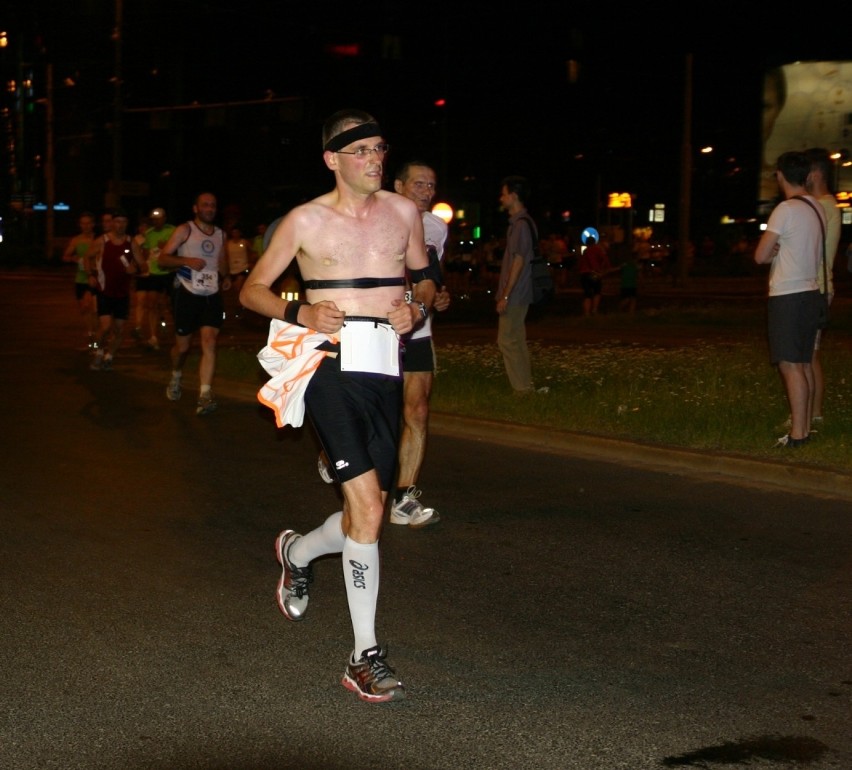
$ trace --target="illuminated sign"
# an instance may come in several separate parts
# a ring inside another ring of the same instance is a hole
[[[607,208],[632,208],[632,199],[630,193],[610,193],[608,197],[608,201]]]
[[[54,211],[69,211],[70,209],[69,205],[62,202],[58,202],[53,205]],[[37,202],[33,204],[32,209],[35,211],[46,211],[48,208],[47,204],[42,202]]]
[[[582,231],[581,236],[582,245],[586,245],[588,240],[590,237],[594,238],[596,242],[600,242],[600,237],[599,233],[596,228],[592,227],[587,227]]]

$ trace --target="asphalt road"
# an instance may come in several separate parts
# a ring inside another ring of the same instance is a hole
[[[0,768],[311,770],[369,767],[391,770],[487,769],[644,770],[669,767],[849,769],[852,765],[850,638],[852,606],[849,502],[484,442],[481,436],[442,435],[434,441],[420,482],[443,521],[420,532],[388,525],[382,539],[383,575],[377,629],[411,697],[399,704],[365,705],[338,684],[351,639],[338,559],[319,561],[307,620],[289,624],[275,607],[274,535],[283,527],[306,531],[339,506],[336,492],[315,474],[316,447],[310,430],[276,429],[267,410],[247,399],[223,397],[218,412],[198,419],[191,394],[174,404],[164,398],[166,359],[128,346],[112,372],[91,372],[82,349],[70,288],[48,278],[6,277],[0,283],[3,436],[0,636]]]

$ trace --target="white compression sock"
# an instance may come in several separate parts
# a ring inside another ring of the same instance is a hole
[[[343,550],[345,538],[341,528],[342,511],[330,515],[322,525],[297,540],[290,549],[289,557],[296,566],[306,566],[317,557],[333,553],[339,553]]]
[[[354,656],[357,661],[363,651],[376,645],[375,628],[375,618],[379,584],[379,549],[378,542],[367,544],[358,543],[346,536],[342,554],[342,563],[347,596],[354,635]]]

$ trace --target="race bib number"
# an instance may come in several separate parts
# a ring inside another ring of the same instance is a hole
[[[341,370],[382,374],[398,377],[400,373],[400,345],[398,336],[390,324],[373,321],[346,321],[340,331],[340,360]]]
[[[196,271],[192,270],[192,287],[200,293],[210,294],[215,293],[218,289],[218,284],[219,276],[217,271]]]

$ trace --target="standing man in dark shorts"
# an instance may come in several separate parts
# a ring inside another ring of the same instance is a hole
[[[177,401],[182,395],[182,370],[189,352],[193,334],[200,329],[201,345],[201,359],[199,367],[200,388],[196,414],[205,415],[215,410],[217,405],[212,389],[212,383],[215,370],[217,338],[224,319],[224,304],[222,292],[230,287],[225,236],[223,230],[214,224],[217,211],[217,198],[211,193],[205,192],[198,195],[193,206],[194,219],[177,226],[160,253],[159,266],[166,268],[177,268],[177,283],[173,292],[173,310],[176,338],[171,354],[172,374],[166,393],[168,400]]]
[[[321,526],[304,535],[284,529],[275,542],[282,573],[277,592],[278,607],[289,620],[303,621],[308,605],[312,561],[324,555],[340,552],[354,643],[341,683],[368,703],[404,699],[405,689],[386,660],[387,650],[376,642],[375,622],[380,568],[379,543],[388,493],[395,481],[402,387],[400,338],[429,315],[436,288],[425,249],[421,217],[414,202],[382,188],[383,164],[388,148],[376,119],[361,110],[346,110],[333,114],[323,125],[323,160],[335,177],[335,189],[291,210],[276,227],[267,249],[251,272],[239,297],[244,307],[271,318],[269,343],[258,356],[272,377],[258,397],[275,411],[277,425],[301,425],[306,410],[341,485],[344,509],[329,516]],[[284,300],[270,288],[296,258],[309,301]],[[414,284],[412,302],[405,302],[406,270]]]
[[[810,439],[812,397],[814,385],[812,362],[818,326],[820,296],[817,275],[822,259],[822,242],[826,221],[823,207],[805,188],[811,168],[811,161],[803,152],[785,152],[778,158],[776,173],[778,185],[785,198],[771,213],[765,230],[756,248],[754,258],[757,264],[770,264],[768,314],[768,332],[771,363],[778,368],[790,407],[791,423],[790,432],[778,439],[777,447],[797,448]]]

